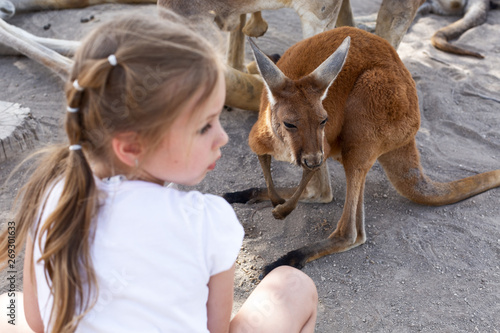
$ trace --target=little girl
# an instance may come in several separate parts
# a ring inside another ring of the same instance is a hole
[[[30,327],[37,332],[314,332],[317,295],[313,282],[303,273],[290,267],[277,268],[260,283],[232,320],[234,264],[243,239],[243,230],[230,205],[219,197],[193,192],[182,192],[163,185],[169,182],[186,185],[197,185],[215,165],[228,138],[219,121],[225,97],[225,85],[221,61],[211,46],[177,17],[163,12],[164,19],[134,16],[122,17],[101,26],[86,38],[76,55],[70,81],[66,84],[67,112],[65,122],[68,144],[47,149],[45,156],[22,191],[17,217],[17,242],[20,246],[26,241],[24,280],[25,314]],[[6,262],[7,237],[4,231],[1,240],[0,262]]]

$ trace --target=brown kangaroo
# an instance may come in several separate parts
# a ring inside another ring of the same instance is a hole
[[[296,44],[286,51],[276,65],[271,61],[251,42],[258,67],[265,82],[258,119],[249,134],[249,146],[259,157],[268,189],[254,189],[226,194],[225,198],[230,202],[245,202],[270,198],[275,207],[272,215],[282,220],[295,208],[298,200],[328,202],[333,199],[326,161],[330,156],[343,164],[347,185],[344,209],[336,230],[326,239],[290,252],[264,268],[264,275],[279,265],[289,265],[301,268],[308,262],[332,253],[344,251],[364,243],[366,239],[363,197],[366,175],[377,159],[383,167],[390,181],[400,194],[417,203],[429,205],[444,205],[454,203],[500,185],[500,170],[491,171],[448,183],[433,182],[423,173],[415,140],[415,136],[420,125],[420,114],[415,83],[393,47],[384,39],[356,28],[342,27],[319,34]],[[271,156],[278,160],[287,161],[302,167],[303,177],[297,189],[276,190],[272,180],[270,168]]]

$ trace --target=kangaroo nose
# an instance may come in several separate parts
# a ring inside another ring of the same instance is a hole
[[[304,166],[305,166],[309,169],[314,169],[318,168],[322,165],[323,161],[323,155],[321,154],[315,154],[313,155],[308,155],[303,157],[302,161]]]

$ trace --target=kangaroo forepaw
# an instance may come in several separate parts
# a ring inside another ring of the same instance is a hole
[[[253,200],[256,196],[255,192],[259,190],[256,188],[251,188],[246,190],[234,192],[230,192],[223,194],[223,198],[228,202],[231,204],[236,203],[247,203]]]
[[[270,264],[266,265],[263,269],[261,274],[259,277],[261,280],[274,269],[280,266],[284,266],[285,265],[294,267],[298,269],[302,269],[304,267],[306,258],[301,252],[300,250],[296,250],[289,252],[277,260]]]
[[[286,202],[282,204],[280,204],[273,209],[272,212],[273,216],[275,219],[279,219],[281,220],[286,218],[295,208],[295,206],[287,205]]]
[[[272,199],[271,197],[271,202],[274,208],[275,207],[276,207],[285,203],[286,201],[286,200],[280,197],[273,197]]]

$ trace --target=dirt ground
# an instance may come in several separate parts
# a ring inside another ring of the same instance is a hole
[[[368,240],[364,245],[346,252],[322,258],[309,264],[303,269],[316,283],[319,294],[317,332],[500,332],[500,189],[495,189],[456,204],[442,207],[428,207],[415,204],[400,196],[389,183],[380,165],[376,164],[368,174],[365,193],[365,210]],[[415,20],[397,51],[417,83],[422,120],[417,140],[424,169],[433,180],[448,181],[500,168],[500,11],[491,11],[486,23],[465,33],[456,43],[468,46],[486,55],[483,60],[446,54],[436,50],[430,44],[430,38],[435,30],[454,21],[457,17],[426,16]],[[328,236],[333,230],[342,213],[345,194],[345,177],[341,165],[329,160],[334,197],[330,204],[301,204],[286,220],[273,220],[270,203],[235,204],[234,209],[247,232],[238,262],[235,285],[235,311],[256,285],[260,267],[289,251]],[[61,80],[42,66],[24,57],[0,57],[0,100],[19,103],[24,107],[29,107],[45,132],[35,146],[62,140],[61,121],[65,113]],[[203,192],[219,194],[265,184],[257,158],[247,146],[247,135],[257,115],[244,109],[223,113],[222,120],[230,138],[216,169],[196,188]],[[79,39],[97,25],[124,11],[135,10],[154,12],[155,6],[100,5],[84,9],[43,12],[19,15],[10,22],[40,36],[71,39]],[[292,10],[277,10],[263,13],[270,25],[268,33],[256,41],[266,53],[281,53],[301,38],[300,20]],[[0,188],[0,221],[4,223],[12,219],[10,208],[16,191],[24,180],[19,176]],[[273,172],[277,184],[291,186],[299,182],[301,170],[287,164],[273,163]],[[376,13],[380,1],[352,0],[355,16]],[[0,184],[29,151],[0,162]],[[0,274],[0,295],[7,290],[6,271]],[[21,273],[22,253],[18,253],[18,269]],[[81,23],[80,18],[95,17],[89,23]],[[20,272],[17,278],[18,289],[22,287]],[[247,60],[252,57],[247,49]],[[48,23],[51,29],[43,30]]]

